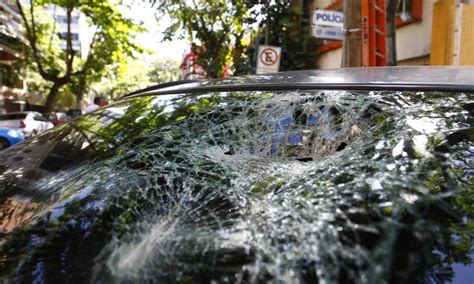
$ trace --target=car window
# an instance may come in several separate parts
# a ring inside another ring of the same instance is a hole
[[[57,115],[59,119],[63,121],[67,121],[68,119],[67,115],[64,113],[59,113],[55,114]]]
[[[3,114],[5,115],[0,115],[0,120],[10,120],[11,115],[7,115]]]
[[[47,117],[47,119],[51,121],[56,120],[56,115],[54,114],[49,114],[45,116]]]
[[[14,113],[12,114],[6,114],[0,115],[0,120],[17,120],[24,119],[26,118],[26,114],[20,114]]]
[[[27,114],[16,114],[15,117],[15,119],[25,119],[27,116]]]
[[[31,139],[0,154],[0,197],[3,270],[1,276],[14,282],[48,281],[111,282],[348,282],[362,274],[368,282],[389,282],[456,281],[472,274],[473,197],[470,188],[473,176],[472,94],[432,92],[340,91],[229,92],[137,97],[117,102]]]
[[[42,115],[40,114],[34,114],[33,117],[34,120],[37,121],[42,121],[44,122],[48,120]]]

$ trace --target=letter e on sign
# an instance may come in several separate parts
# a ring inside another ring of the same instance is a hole
[[[274,73],[279,71],[281,53],[281,49],[280,47],[265,45],[260,45],[258,50],[257,67],[256,74]]]

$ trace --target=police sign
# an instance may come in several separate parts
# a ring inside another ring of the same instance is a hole
[[[344,34],[341,28],[334,27],[314,26],[312,28],[312,36],[316,37],[317,38],[333,40],[343,40],[344,38]]]
[[[343,13],[335,11],[329,10],[315,10],[313,13],[312,19],[312,23],[313,25],[324,26],[330,26],[342,28],[343,26],[344,21],[344,17]]]

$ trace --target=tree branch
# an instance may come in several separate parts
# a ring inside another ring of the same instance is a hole
[[[49,39],[48,50],[50,53],[51,51],[53,37],[55,33],[56,29],[56,10],[57,6],[55,4],[54,6],[53,15],[54,23],[53,30],[52,28],[51,34]]]
[[[72,45],[71,23],[72,19],[72,7],[68,6],[66,9],[67,21],[67,26],[66,47],[66,72],[64,76],[62,77],[68,81],[70,77],[72,72],[72,66],[75,55]]]
[[[47,80],[52,81],[57,80],[57,77],[49,74],[45,71],[42,65],[37,44],[37,40],[36,27],[34,17],[34,9],[33,0],[30,0],[31,25],[31,27],[22,6],[19,0],[15,0],[19,11],[24,23],[27,36],[29,42],[33,53],[33,57],[36,64],[39,72],[42,77]]]
[[[89,45],[89,51],[86,60],[81,69],[81,70],[74,72],[71,73],[72,76],[80,75],[81,74],[86,73],[90,63],[93,56],[92,49],[93,51],[94,46],[98,39],[98,29],[96,29],[93,36],[91,43]]]
[[[203,33],[204,32],[206,38],[209,39],[211,37],[210,32],[207,28],[207,26],[204,20],[204,19],[201,14],[197,14],[196,16],[201,24],[201,27],[199,27],[199,31],[200,29]],[[194,10],[197,11],[195,10],[199,9],[195,0],[192,0],[192,1],[194,5]]]

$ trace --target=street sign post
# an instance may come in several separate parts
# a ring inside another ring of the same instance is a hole
[[[312,23],[313,25],[322,26],[329,26],[343,28],[344,18],[344,14],[340,12],[329,10],[316,10],[313,12],[312,19]]]
[[[256,74],[261,74],[274,73],[279,71],[281,53],[281,49],[280,47],[265,45],[260,45],[258,51]]]
[[[344,38],[344,34],[341,28],[335,27],[314,26],[312,28],[312,36],[317,38],[335,40],[343,40]]]

